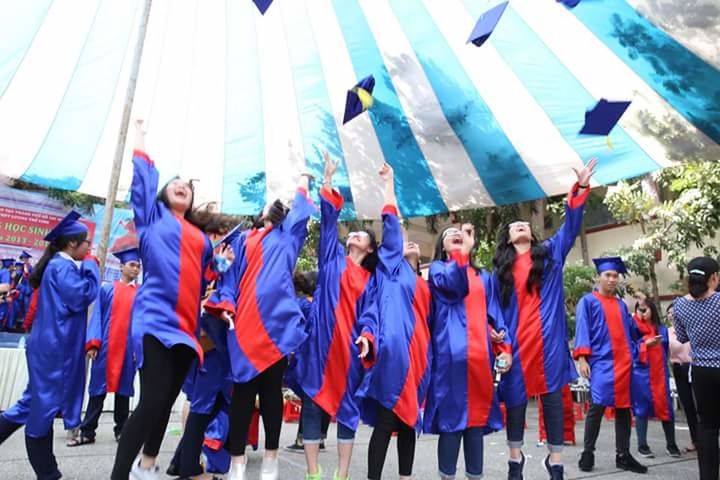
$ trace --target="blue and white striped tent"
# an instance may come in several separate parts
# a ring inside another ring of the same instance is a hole
[[[383,195],[375,173],[384,160],[394,166],[401,213],[411,216],[533,199],[566,192],[574,177],[571,169],[596,156],[600,161],[596,182],[607,183],[652,171],[686,158],[720,159],[720,9],[716,0],[584,0],[572,11],[553,0],[513,0],[489,41],[480,48],[465,43],[476,18],[499,0],[276,0],[263,17],[250,0],[153,0],[132,118],[146,118],[149,150],[165,179],[177,174],[197,180],[198,200],[220,200],[222,211],[244,214],[257,212],[268,199],[289,197],[297,171],[307,169],[320,175],[323,149],[342,160],[337,182],[348,202],[346,217],[373,218],[379,215]],[[0,174],[40,184],[105,196],[143,4],[143,0],[0,0]],[[612,150],[604,137],[578,136],[586,111],[599,99],[632,100],[632,105],[611,135]],[[346,91],[370,73],[377,79],[374,108],[344,126],[341,121]],[[127,198],[130,181],[130,134],[118,198]]]

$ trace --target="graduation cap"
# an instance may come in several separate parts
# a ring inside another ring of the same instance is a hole
[[[605,99],[601,99],[591,110],[585,112],[585,122],[579,133],[587,135],[597,135],[608,136],[610,132],[616,125],[631,103],[630,101],[609,101]],[[608,147],[612,149],[612,145],[608,137]]]
[[[44,240],[50,242],[59,237],[76,235],[88,231],[87,226],[78,221],[81,217],[81,214],[74,210],[72,210],[45,236]]]
[[[140,262],[140,253],[138,247],[132,247],[111,253],[117,258],[118,258],[122,265],[132,261]]]
[[[361,80],[357,85],[347,92],[346,102],[343,123],[344,124],[351,120],[365,111],[373,105],[373,99],[372,94],[375,84],[375,80],[372,74]]]
[[[264,15],[272,3],[273,0],[253,0],[255,4],[259,10],[262,15]]]
[[[7,268],[11,267],[15,263],[15,259],[13,258],[4,258],[0,260],[2,262],[2,266],[5,268]]]
[[[478,47],[482,45],[489,37],[493,31],[495,29],[509,2],[506,1],[496,6],[482,14],[477,21],[476,24],[471,33],[467,43],[471,42]]]
[[[625,265],[621,257],[602,257],[593,259],[598,275],[606,271],[614,271],[620,274],[626,274],[627,270]]]
[[[27,259],[32,258],[32,255],[28,252],[23,250],[19,256],[20,259],[27,258]]]
[[[572,9],[573,8],[579,4],[581,0],[558,0],[556,1],[561,3],[568,8]]]
[[[232,229],[227,233],[220,239],[212,244],[213,249],[220,245],[229,245],[239,236],[242,231],[246,229],[247,226],[244,221],[243,223],[239,224]]]

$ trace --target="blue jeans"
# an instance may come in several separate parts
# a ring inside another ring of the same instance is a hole
[[[442,433],[439,435],[438,448],[438,459],[440,474],[445,477],[454,477],[456,473],[458,459],[461,440],[462,439],[467,479],[478,479],[482,477],[483,467],[483,439],[484,435],[482,429],[478,427],[475,427],[455,432]]]
[[[549,452],[556,453],[562,452],[564,445],[562,390],[545,394],[540,397],[543,408],[543,412],[548,442],[547,441]],[[520,448],[523,444],[527,403],[507,409],[507,443],[510,448]]]
[[[303,395],[301,420],[302,424],[303,440],[303,444],[319,444],[322,439],[322,420],[324,412],[321,408],[306,395]],[[355,432],[337,421],[337,435],[338,443],[353,443],[355,436]]]
[[[637,417],[635,418],[636,426],[636,430],[638,442],[638,448],[648,446],[647,440],[648,422],[648,418]],[[677,448],[675,437],[674,425],[674,421],[663,421],[662,425],[666,439],[666,444],[668,448]]]

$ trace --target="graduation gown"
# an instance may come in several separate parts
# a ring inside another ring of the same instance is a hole
[[[195,350],[202,363],[203,353],[197,339],[199,332],[200,301],[206,283],[214,279],[212,268],[212,248],[209,238],[200,230],[182,217],[178,216],[157,199],[159,173],[145,152],[135,151],[133,158],[134,173],[131,188],[131,202],[134,214],[134,219],[140,242],[140,255],[143,267],[143,284],[138,288],[132,312],[132,330],[133,346],[138,370],[142,367],[143,359],[142,341],[145,335],[151,335],[168,348],[177,345],[186,345]]]
[[[633,319],[638,330],[640,337],[637,341],[638,349],[638,356],[633,368],[632,387],[633,412],[635,416],[643,418],[657,418],[662,421],[674,421],[674,413],[670,394],[668,356],[669,343],[668,330],[664,325],[655,326],[645,322],[635,315]],[[646,346],[644,341],[658,335],[662,336],[662,341],[652,346]]]
[[[511,353],[511,341],[504,322],[497,295],[486,271],[478,272],[468,264],[469,259],[458,252],[448,261],[435,261],[430,265],[429,281],[432,298],[432,327],[431,334],[434,353],[430,386],[424,420],[424,430],[428,433],[454,432],[473,427],[483,428],[486,434],[503,428],[503,421],[493,383],[495,354],[501,352]],[[497,331],[506,333],[503,344],[496,345],[491,342],[490,331],[491,326]]]
[[[549,252],[539,292],[527,293],[527,279],[532,263],[529,252],[517,256],[513,271],[515,287],[508,304],[503,307],[503,316],[513,343],[513,363],[510,371],[503,375],[500,387],[501,397],[508,408],[527,403],[528,398],[557,391],[578,377],[569,350],[563,286],[563,269],[567,255],[574,244],[582,223],[583,206],[590,190],[578,194],[579,185],[575,184],[569,196],[563,224],[553,236],[543,242]],[[499,281],[495,272],[492,277],[496,290],[500,292]]]
[[[296,262],[307,234],[307,222],[316,209],[305,190],[299,190],[296,194],[290,210],[282,223],[269,228],[253,229],[241,233],[232,245],[236,258],[228,271],[223,274],[225,280],[218,296],[213,302],[207,301],[205,310],[218,317],[225,311],[234,314],[234,330],[228,331],[228,347],[231,360],[233,381],[237,383],[248,382],[298,348],[306,338],[305,319],[298,303],[292,280]]]
[[[12,309],[12,300],[10,295],[8,291],[6,298],[6,302],[0,303],[0,329],[7,327],[11,327],[12,321],[10,317]],[[12,280],[10,270],[2,268],[0,271],[0,284],[6,284],[12,286]]]
[[[576,315],[576,332],[573,355],[575,359],[586,357],[591,369],[590,386],[592,404],[618,408],[628,408],[632,407],[630,386],[637,333],[635,325],[624,302],[616,297],[606,297],[597,292],[592,292],[582,297],[577,305]]]
[[[422,427],[421,407],[425,399],[430,376],[431,353],[429,324],[430,306],[430,293],[427,283],[403,257],[404,242],[397,210],[394,206],[387,206],[382,210],[383,226],[383,241],[378,251],[379,261],[375,275],[377,283],[380,332],[375,363],[367,375],[359,394],[363,399],[362,418],[365,423],[375,426],[378,404],[394,412],[403,423],[420,431]]]
[[[323,188],[321,192],[321,220],[318,259],[318,278],[309,318],[309,337],[295,354],[295,362],[287,377],[291,386],[301,390],[326,412],[348,428],[356,430],[361,416],[356,392],[364,376],[364,368],[371,365],[370,359],[362,360],[358,358],[360,351],[354,341],[362,334],[373,344],[372,351],[376,350],[375,341],[377,330],[377,310],[375,304],[376,290],[369,271],[354,263],[346,254],[338,238],[338,218],[344,201],[338,192]]]
[[[78,265],[59,252],[47,264],[40,286],[35,321],[27,342],[27,359],[29,374],[29,388],[31,393],[30,410],[25,434],[34,438],[44,437],[50,431],[56,413],[61,411],[66,429],[76,428],[80,423],[85,384],[85,342],[88,306],[97,298],[100,280],[98,265],[94,259],[85,260]]]
[[[113,283],[105,283],[101,287],[88,328],[86,339],[86,352],[93,348],[98,350],[97,357],[92,361],[91,376],[88,390],[89,396],[96,396],[108,393],[115,393],[125,396],[134,396],[133,384],[136,371],[133,358],[130,320],[132,308],[137,289],[135,285],[117,281]]]
[[[221,410],[210,423],[206,430],[202,450],[207,460],[206,471],[208,473],[226,474],[230,470],[231,457],[228,451],[223,448],[229,432],[229,417],[227,411]]]

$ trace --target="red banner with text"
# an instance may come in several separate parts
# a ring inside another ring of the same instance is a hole
[[[0,243],[4,244],[21,246],[39,249],[44,249],[46,244],[44,238],[52,227],[60,221],[62,217],[46,213],[12,208],[8,207],[0,206]],[[94,239],[95,223],[80,220],[88,227],[89,232],[88,239]]]

